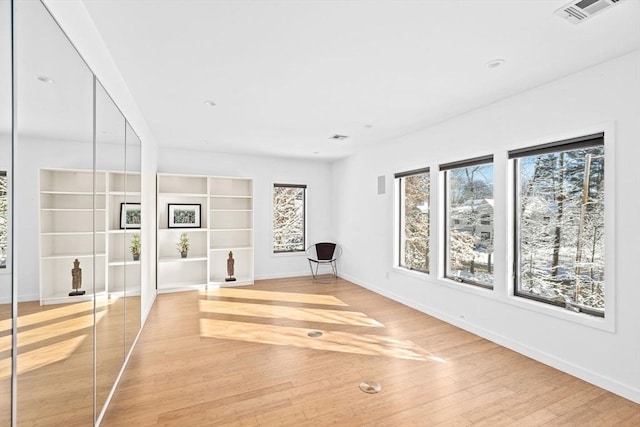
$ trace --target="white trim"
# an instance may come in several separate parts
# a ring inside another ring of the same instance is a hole
[[[277,273],[273,273],[258,275],[254,276],[254,280],[261,280],[280,279],[285,278],[300,277],[311,276],[310,271],[305,271],[303,272],[295,272]]]

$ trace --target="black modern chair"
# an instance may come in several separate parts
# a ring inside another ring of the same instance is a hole
[[[320,265],[329,265],[331,268],[334,276],[338,277],[336,261],[342,253],[341,247],[335,243],[325,242],[317,243],[310,246],[306,249],[306,254],[314,280],[317,278]]]

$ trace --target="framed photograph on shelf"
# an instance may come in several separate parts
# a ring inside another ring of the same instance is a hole
[[[141,203],[121,203],[120,216],[120,229],[141,229]]]
[[[168,204],[168,228],[201,228],[201,204]]]

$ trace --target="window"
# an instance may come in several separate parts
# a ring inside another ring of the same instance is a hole
[[[274,184],[273,199],[273,249],[274,253],[287,252],[304,252],[306,240],[305,235],[305,209],[306,185]]]
[[[7,244],[8,226],[7,207],[8,201],[7,197],[8,189],[8,184],[6,171],[0,171],[0,268],[6,268],[7,256]]]
[[[515,251],[516,256],[515,277],[515,295],[604,317],[604,276],[605,256],[604,235],[604,134],[598,134],[509,152],[509,157],[515,161],[516,220]]]
[[[445,215],[446,232],[445,249],[445,277],[458,281],[489,288],[493,288],[493,217],[494,211],[493,188],[493,156],[489,156],[441,165],[440,169],[445,175],[446,210]]]
[[[396,174],[395,177],[398,183],[400,199],[399,206],[399,266],[412,270],[416,270],[429,273],[429,201],[430,185],[429,168]]]

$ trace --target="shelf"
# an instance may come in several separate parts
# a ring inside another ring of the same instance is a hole
[[[214,252],[223,251],[232,251],[247,250],[251,250],[254,248],[251,246],[237,246],[235,247],[231,246],[228,246],[224,247],[215,247],[210,248],[210,251]]]
[[[125,260],[119,259],[121,260],[114,260],[109,262],[108,264],[110,267],[125,266],[140,265],[140,261],[134,261],[133,259],[129,259]]]
[[[253,212],[253,209],[210,209],[211,212]]]
[[[208,195],[205,193],[158,193],[158,197],[171,198],[206,198]]]
[[[209,230],[206,228],[159,228],[158,231],[161,232],[181,232],[179,233],[186,232],[205,232]]]
[[[255,281],[251,278],[247,277],[236,277],[236,281],[232,281],[228,282],[223,279],[225,278],[217,278],[209,282],[209,286],[216,287],[223,287],[240,286],[253,285]]]
[[[229,195],[215,194],[211,194],[210,197],[213,198],[224,198],[228,199],[232,198],[243,199],[251,199],[254,197],[251,195]]]
[[[95,210],[97,212],[106,212],[105,208],[92,209],[94,208],[41,208],[42,213],[43,212],[91,212]]]
[[[103,231],[79,231],[75,232],[42,232],[41,235],[44,236],[73,236],[86,235],[101,234],[105,234],[105,232]]]
[[[108,231],[109,234],[131,234],[140,233],[141,231],[141,229],[113,229]]]
[[[60,254],[43,256],[41,257],[44,261],[45,260],[70,259],[93,258],[94,254],[92,253],[90,254]],[[97,257],[105,257],[105,253],[98,253],[94,255]]]
[[[139,284],[134,292],[134,290],[129,290],[125,291],[124,289],[118,289],[110,290],[108,293],[108,297],[109,299],[114,298],[120,298],[136,296],[140,296],[141,294]]]
[[[141,192],[139,191],[110,191],[108,194],[111,196],[141,196]]]
[[[94,299],[94,297],[102,297],[107,295],[104,289],[102,289],[95,294],[91,293],[89,290],[85,289],[85,295],[73,296],[74,297],[67,295],[73,289],[69,289],[66,293],[57,293],[47,297],[43,297],[41,301],[42,305],[46,305],[65,304],[73,303],[90,301]]]
[[[164,257],[159,259],[158,262],[162,264],[166,263],[187,262],[192,262],[207,261],[207,257],[205,256],[190,257],[188,256],[187,258],[175,257]]]
[[[172,282],[170,283],[158,284],[157,289],[158,293],[168,293],[190,291],[199,290],[203,290],[207,288],[207,284],[200,282]]]
[[[91,191],[61,191],[45,190],[41,190],[40,192],[41,194],[60,195],[77,195],[88,196],[92,196],[95,194]],[[106,192],[96,192],[95,195],[106,195]]]
[[[238,231],[253,231],[253,228],[211,228],[210,231],[215,232]]]

